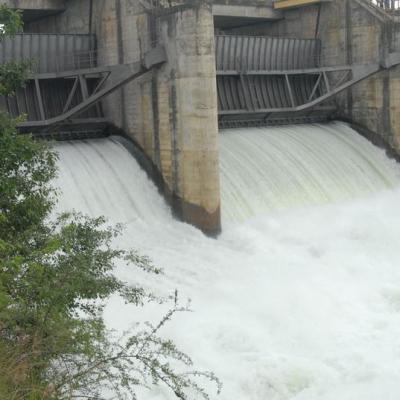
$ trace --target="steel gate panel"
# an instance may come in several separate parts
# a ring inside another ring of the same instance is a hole
[[[313,74],[286,75],[285,73],[273,74],[278,71],[289,71],[319,68],[321,45],[319,40],[290,38],[234,35],[217,35],[215,38],[218,102],[220,121],[235,118],[235,114],[240,114],[242,118],[250,118],[246,114],[256,115],[261,110],[258,119],[266,117],[264,110],[272,109],[277,110],[294,108],[309,101],[310,97],[321,95],[321,90],[318,84],[319,75],[317,71]],[[299,113],[295,113],[296,120],[300,120]],[[263,74],[263,72],[271,72],[271,74]],[[289,113],[285,112],[285,120]]]
[[[70,69],[91,67],[96,65],[89,65],[87,60],[86,65],[82,65],[82,61],[79,57],[80,54],[88,54],[91,50],[91,44],[94,43],[94,36],[83,34],[28,34],[17,34],[12,37],[4,38],[0,43],[0,63],[4,63],[12,61],[31,60],[36,61],[35,66],[35,72],[40,73],[58,72]]]

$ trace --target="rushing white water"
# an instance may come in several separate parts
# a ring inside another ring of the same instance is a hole
[[[110,140],[100,140],[57,144],[60,155],[60,174],[58,183],[62,190],[60,209],[74,208],[93,216],[106,215],[111,223],[124,222],[127,230],[117,245],[139,249],[165,270],[165,277],[153,277],[119,268],[117,274],[128,281],[141,283],[163,294],[179,289],[181,298],[191,298],[194,312],[180,315],[163,332],[193,357],[196,367],[214,371],[225,382],[220,400],[372,400],[381,399],[398,400],[400,396],[400,270],[398,266],[400,241],[400,188],[386,189],[397,185],[399,167],[387,160],[381,151],[371,146],[342,125],[324,127],[279,128],[265,131],[268,138],[260,137],[261,130],[245,130],[243,140],[234,132],[224,133],[221,139],[222,188],[227,225],[218,240],[207,238],[194,228],[172,219],[169,209],[133,158],[121,145]],[[123,331],[140,318],[157,320],[163,312],[158,306],[149,306],[140,311],[126,306],[117,298],[112,298],[104,314],[110,327]],[[172,395],[162,388],[142,392],[144,400],[173,400]],[[271,211],[276,204],[280,209],[297,203],[297,207],[284,211]],[[310,197],[312,204],[340,200],[336,203],[305,206]],[[274,169],[268,180],[262,173],[264,168]],[[241,222],[231,222],[250,214],[256,215]],[[259,154],[277,157],[266,162]],[[238,199],[238,190],[245,191],[249,195]],[[271,131],[280,132],[288,136],[277,138]],[[288,192],[292,198],[291,202],[281,200]],[[266,189],[275,199],[268,204]],[[290,189],[283,196],[278,192],[289,185]],[[256,210],[252,196],[260,196]],[[315,138],[318,130],[325,139]],[[236,176],[238,183],[232,182],[232,176]],[[299,142],[301,135],[307,144]],[[303,155],[295,154],[296,147]]]
[[[300,205],[318,204],[358,197],[384,189],[392,188],[400,184],[399,169],[389,162],[384,154],[344,123],[333,123],[325,125],[312,125],[286,126],[273,128],[237,129],[222,131],[220,148],[223,214],[226,220],[244,220],[250,216]]]

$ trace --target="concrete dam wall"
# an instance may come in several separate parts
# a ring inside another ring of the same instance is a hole
[[[336,0],[295,8],[276,10],[272,1],[217,1],[195,0],[180,1],[86,0],[69,0],[64,9],[53,15],[42,15],[40,19],[26,19],[25,32],[35,33],[96,34],[97,64],[102,65],[126,64],[138,61],[157,43],[165,47],[168,59],[166,63],[102,100],[102,111],[108,120],[136,143],[147,158],[163,192],[180,218],[200,228],[209,235],[218,233],[221,225],[218,140],[219,124],[267,124],[281,122],[302,122],[335,117],[350,120],[364,132],[395,151],[400,151],[400,121],[398,115],[398,67],[372,76],[335,96],[314,104],[318,98],[324,99],[332,84],[344,79],[338,72],[329,79],[329,69],[320,72],[309,69],[340,66],[383,64],[389,53],[397,51],[398,23],[396,17],[371,7],[367,0]],[[225,47],[222,43],[244,36],[252,36],[244,54],[238,39],[233,47]],[[234,71],[222,68],[226,54],[233,60]],[[257,65],[249,66],[247,60],[259,56]],[[267,66],[260,58],[277,61]],[[246,65],[237,62],[238,57],[246,61]],[[303,48],[294,42],[310,44]]]

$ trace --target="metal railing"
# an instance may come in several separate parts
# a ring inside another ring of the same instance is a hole
[[[400,0],[370,0],[372,3],[374,5],[385,10],[389,11],[400,10]]]
[[[0,64],[15,61],[19,61],[28,60],[32,61],[31,73],[35,75],[37,74],[58,73],[68,71],[83,70],[87,70],[101,66],[114,66],[120,64],[128,64],[139,62],[147,51],[157,46],[158,40],[155,34],[150,33],[141,35],[141,47],[135,41],[125,40],[119,43],[112,42],[104,46],[90,48],[88,39],[85,43],[81,43],[85,37],[77,35],[77,40],[71,35],[65,35],[68,39],[77,42],[77,45],[63,45],[65,41],[62,35],[49,35],[23,34],[4,40],[0,45]],[[61,39],[63,40],[60,46]]]
[[[77,51],[63,54],[58,57],[53,63],[53,69],[49,72],[60,72],[76,70],[83,69],[89,69],[97,67],[98,50],[86,50],[84,51]]]

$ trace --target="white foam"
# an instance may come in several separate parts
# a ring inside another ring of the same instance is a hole
[[[387,159],[383,151],[379,150],[344,123],[337,122],[323,125],[307,125],[244,129],[222,130],[220,144],[221,176],[221,191],[223,215],[225,222],[243,220],[251,216],[301,205],[319,204],[359,197],[384,189],[392,188],[400,184],[399,170],[396,164]]]
[[[290,146],[281,151],[271,150],[280,163],[292,164],[284,170],[277,168],[273,180],[277,186],[289,171],[298,169],[298,184],[291,187],[292,197],[306,201],[294,188],[299,188],[319,203],[321,190],[330,202],[334,193],[340,193],[339,202],[314,206],[300,206],[284,211],[264,213],[240,223],[229,223],[218,240],[207,238],[192,227],[174,220],[156,189],[126,150],[110,140],[104,140],[58,145],[60,161],[61,210],[74,208],[92,215],[105,214],[112,223],[125,222],[128,229],[117,245],[137,248],[152,257],[155,263],[165,269],[165,277],[157,278],[120,268],[116,272],[125,280],[142,283],[162,293],[170,293],[178,287],[182,299],[190,297],[195,312],[180,316],[162,332],[191,355],[199,368],[214,370],[225,383],[220,400],[355,400],[400,399],[400,270],[398,266],[400,242],[400,190],[387,188],[396,185],[398,167],[387,160],[379,150],[365,144],[364,139],[343,133],[349,129],[342,125],[337,132],[334,126],[329,128],[335,138],[318,139],[314,149],[315,127],[278,128],[289,132],[290,143],[298,142],[301,136],[306,140],[302,156],[291,153]],[[108,325],[122,331],[137,319],[157,319],[162,313],[158,306],[149,306],[143,310],[127,307],[117,298],[112,298],[105,314]],[[239,152],[252,143],[236,147],[241,137],[230,138],[223,135],[222,153],[235,148]],[[155,389],[142,395],[144,400],[174,399],[166,390]],[[240,177],[239,164],[228,166],[228,158],[223,155],[223,190],[229,190],[224,182],[230,171]],[[314,153],[322,149],[322,141],[333,150],[320,161]],[[231,211],[232,222],[241,206],[230,203],[222,207]],[[242,190],[254,190],[253,185],[240,183]],[[281,202],[277,188],[274,205]],[[315,177],[308,183],[306,170]],[[278,138],[268,138],[269,143],[277,144]],[[257,183],[262,177],[262,169],[257,172]],[[225,201],[235,201],[224,192]],[[246,199],[248,207],[253,207],[252,199]],[[352,193],[354,182],[360,190]],[[245,138],[254,144],[259,139]],[[331,167],[322,166],[327,159]],[[312,161],[302,164],[308,156]],[[358,200],[348,200],[353,194]],[[247,214],[240,212],[240,219]]]

